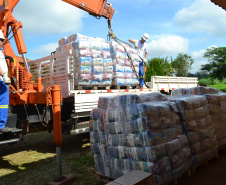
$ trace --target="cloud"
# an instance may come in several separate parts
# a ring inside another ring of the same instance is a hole
[[[32,53],[39,56],[40,57],[48,56],[52,53],[51,52],[55,51],[58,46],[58,44],[56,43],[49,43],[45,45],[43,45],[33,50],[32,49]]]
[[[43,0],[25,0],[19,2],[15,8],[13,14],[17,20],[22,22],[23,26],[23,32],[31,34],[50,34],[70,32],[77,32],[81,29],[82,25],[82,19],[87,13],[77,8],[62,1],[58,0],[47,0],[49,1]]]
[[[126,5],[138,8],[141,8],[148,5],[149,4],[151,4],[149,3],[153,1],[151,0],[142,0],[142,3],[141,1],[133,0],[124,0],[120,1],[116,0],[112,0],[108,2],[113,4],[113,9],[115,4],[116,6],[117,4],[119,5],[126,4]]]
[[[179,53],[188,51],[189,43],[189,39],[180,37],[181,36],[165,36],[156,40],[152,40],[149,44],[148,42],[148,50],[149,56],[153,57],[154,56],[169,56],[176,55]]]
[[[193,32],[206,32],[206,33],[218,36],[226,36],[226,26],[225,21],[226,11],[212,3],[211,1],[203,0],[195,0],[190,6],[182,9],[177,12],[174,17],[174,21],[180,25],[182,27],[188,31]]]

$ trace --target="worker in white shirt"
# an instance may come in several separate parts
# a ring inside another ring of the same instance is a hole
[[[8,68],[4,55],[2,51],[0,51],[0,132],[10,132],[14,130],[14,128],[10,128],[5,126],[7,121],[8,113],[9,95],[9,90],[8,86],[10,83],[10,79],[8,76]],[[0,29],[0,49],[3,45],[3,41],[4,43],[5,38],[2,31]]]
[[[142,35],[141,40],[138,41],[136,40],[129,39],[128,41],[133,44],[134,44],[134,46],[137,50],[138,56],[142,59],[139,62],[139,79],[141,88],[143,88],[144,82],[144,65],[146,65],[147,61],[148,54],[147,50],[147,46],[145,42],[148,41],[149,37],[150,36],[146,33]]]

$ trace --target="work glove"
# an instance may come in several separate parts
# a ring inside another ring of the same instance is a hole
[[[2,77],[3,77],[3,80],[7,86],[8,85],[12,82],[11,81],[9,77],[8,77],[6,73],[4,73]]]
[[[134,46],[137,50],[138,46],[138,43],[136,42],[135,41]]]

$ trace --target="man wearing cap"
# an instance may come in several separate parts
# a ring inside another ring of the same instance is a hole
[[[7,121],[8,113],[9,95],[9,90],[8,86],[10,83],[10,79],[8,76],[8,68],[4,55],[2,51],[0,51],[0,132],[10,132],[14,130],[13,128],[5,127]],[[0,49],[3,45],[3,41],[4,43],[5,38],[2,31],[0,29]]]
[[[137,49],[138,55],[141,59],[139,62],[139,79],[141,88],[143,88],[144,82],[144,65],[146,65],[147,61],[148,54],[147,50],[147,46],[145,42],[148,41],[149,37],[150,36],[146,33],[142,35],[141,40],[138,41],[136,40],[129,39],[128,41],[133,44],[135,45],[133,46]]]

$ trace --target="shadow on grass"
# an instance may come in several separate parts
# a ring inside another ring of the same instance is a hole
[[[0,147],[0,185],[22,185],[38,185],[45,184],[53,180],[57,175],[57,171],[56,150],[54,145],[52,142],[52,135],[46,132],[37,133],[29,134],[24,136],[24,141],[18,143],[13,146],[7,146],[4,148]],[[77,175],[79,184],[104,184],[95,181],[95,166],[93,161],[93,157],[90,153],[89,140],[89,134],[80,134],[82,135],[70,136],[63,136],[62,155],[62,165],[63,175],[71,173]],[[73,184],[78,184],[77,181]],[[91,174],[88,177],[87,174]]]

